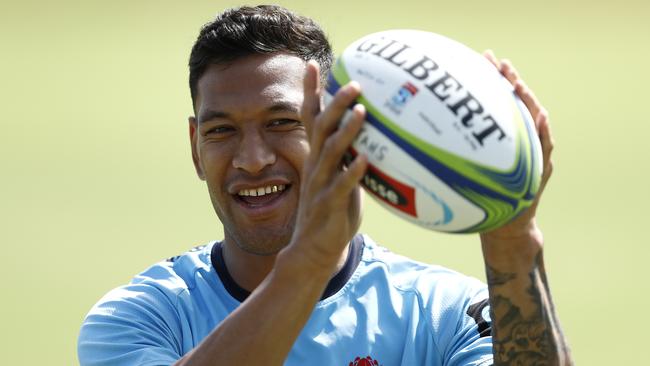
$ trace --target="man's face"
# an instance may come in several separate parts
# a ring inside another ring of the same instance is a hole
[[[284,54],[247,56],[228,65],[212,65],[198,81],[195,105],[196,117],[189,120],[194,163],[200,177],[206,180],[213,206],[224,227],[225,240],[252,254],[274,254],[289,242],[295,222],[299,196],[302,167],[309,152],[306,130],[300,119],[299,113],[303,99],[303,83],[305,64],[300,58]]]

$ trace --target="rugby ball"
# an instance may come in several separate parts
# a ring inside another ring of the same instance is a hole
[[[339,88],[352,80],[359,82],[362,93],[358,100],[367,110],[366,121],[349,151],[350,155],[362,153],[369,157],[369,167],[361,183],[371,195],[392,212],[420,226],[437,231],[461,233],[487,231],[505,224],[531,205],[540,185],[542,168],[541,147],[529,111],[515,93],[513,87],[486,58],[462,44],[438,34],[414,30],[391,30],[368,35],[354,42],[346,48],[333,67],[328,78],[324,100],[328,103]]]

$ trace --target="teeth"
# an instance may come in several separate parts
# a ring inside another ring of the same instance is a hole
[[[267,194],[279,192],[285,190],[286,186],[284,185],[271,185],[267,186],[248,189],[243,189],[238,192],[238,196],[263,196]]]

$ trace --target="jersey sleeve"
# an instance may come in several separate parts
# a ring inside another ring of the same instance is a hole
[[[181,357],[181,346],[179,341],[181,330],[180,322],[174,304],[174,298],[164,293],[161,289],[149,284],[132,284],[111,291],[93,307],[83,322],[78,341],[78,354],[80,365],[85,366],[109,365],[114,366],[128,365],[151,366],[172,364]]]
[[[485,366],[493,364],[492,340],[487,287],[478,280],[449,271],[450,272],[438,272],[438,280],[431,292],[424,297],[425,311],[430,318],[430,328],[434,345],[440,355],[440,363],[449,366]]]
[[[464,366],[468,365],[485,366],[493,364],[493,356],[491,330],[491,323],[489,315],[489,306],[486,289],[485,295],[472,298],[467,301],[467,306],[463,307],[463,312],[459,314],[457,330],[450,339],[447,347],[446,354],[447,364],[451,366]]]

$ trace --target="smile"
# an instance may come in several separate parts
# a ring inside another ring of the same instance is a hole
[[[277,210],[287,202],[287,194],[292,188],[292,184],[270,184],[261,186],[248,188],[241,188],[233,195],[240,208],[244,210],[241,212],[250,218],[260,219],[271,217],[278,214]]]
[[[251,196],[257,196],[255,197],[264,196],[270,194],[285,191],[286,186],[282,184],[280,185],[269,185],[267,186],[248,189],[244,189],[240,190],[236,195],[244,197]]]

